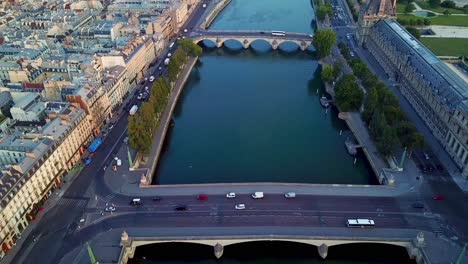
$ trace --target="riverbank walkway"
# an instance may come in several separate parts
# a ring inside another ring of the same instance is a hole
[[[138,168],[140,170],[147,169],[146,178],[147,184],[151,184],[152,178],[156,169],[159,158],[164,142],[168,127],[169,126],[173,111],[176,105],[181,92],[195,64],[199,57],[190,57],[182,70],[179,75],[177,80],[173,86],[171,93],[169,97],[167,105],[164,111],[160,117],[156,131],[153,137],[152,143],[152,147],[149,154],[145,157],[146,161],[143,165]]]

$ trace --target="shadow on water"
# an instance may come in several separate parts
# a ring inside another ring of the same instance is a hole
[[[204,245],[187,243],[165,243],[142,246],[137,248],[134,259],[130,260],[129,263],[134,264],[167,263],[165,264],[192,263],[221,263],[226,264],[249,263],[255,264],[272,263],[304,264],[315,263],[342,264],[346,263],[355,264],[394,264],[412,264],[417,262],[409,259],[405,248],[391,245],[375,244],[352,244],[329,247],[327,258],[324,260],[320,257],[315,246],[291,242],[270,241],[268,242],[251,242],[236,244],[224,247],[223,256],[219,259],[215,258],[212,247]]]

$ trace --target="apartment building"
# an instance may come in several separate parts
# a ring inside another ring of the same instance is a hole
[[[368,38],[364,41],[367,47],[384,69],[390,78],[397,82],[402,93],[410,103],[460,169],[464,178],[468,177],[468,84],[460,77],[394,20],[380,20],[370,28]]]
[[[83,110],[70,106],[66,103],[49,103],[48,112],[48,122],[42,127],[38,126],[25,133],[0,134],[0,242],[2,246],[0,253],[0,259],[5,255],[19,237],[28,224],[33,221],[43,202],[50,195],[51,191],[61,185],[61,178],[78,162],[86,144],[92,140],[92,133],[91,126]]]

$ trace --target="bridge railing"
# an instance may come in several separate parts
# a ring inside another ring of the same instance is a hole
[[[257,33],[264,32],[270,34],[272,33],[272,31],[254,30],[207,30],[203,31],[199,31],[201,32],[218,33]],[[302,35],[307,36],[311,35],[310,33],[300,32],[285,32],[286,35],[290,34],[295,35]]]

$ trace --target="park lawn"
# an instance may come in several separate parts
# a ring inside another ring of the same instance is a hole
[[[420,40],[425,46],[438,56],[462,56],[468,57],[468,49],[465,47],[468,47],[468,39],[464,38],[441,38],[425,37],[421,37]]]
[[[442,16],[429,17],[427,18],[431,21],[431,25],[438,25],[455,26],[459,26],[468,27],[468,16],[446,16],[442,15]],[[412,15],[398,14],[397,18],[409,20],[407,19],[421,19],[421,17],[419,17]]]
[[[451,14],[464,14],[463,10],[451,8],[437,7],[434,8],[430,6],[428,2],[424,1],[416,1],[417,4],[423,9],[424,9],[443,14],[444,10],[449,10]]]

